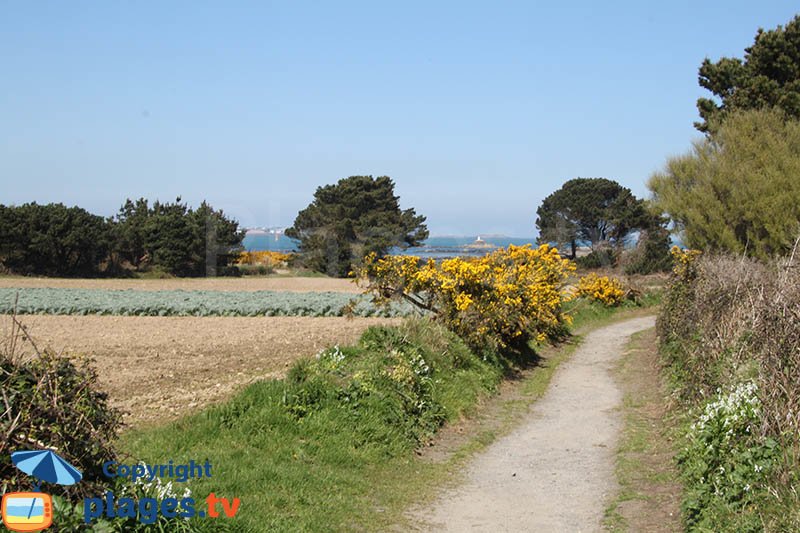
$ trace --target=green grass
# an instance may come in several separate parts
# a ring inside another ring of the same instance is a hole
[[[606,508],[604,522],[606,530],[613,531],[649,530],[655,528],[664,531],[680,529],[678,500],[680,493],[678,474],[674,466],[672,457],[675,452],[675,441],[679,424],[675,417],[662,412],[665,395],[659,375],[655,340],[653,329],[633,335],[622,358],[617,365],[615,374],[623,389],[622,415],[624,423],[616,456],[615,471],[620,490]],[[634,511],[623,512],[623,507],[634,501],[638,501]]]
[[[404,521],[403,512],[411,503],[425,501],[472,455],[509,430],[535,400],[543,394],[559,364],[568,358],[577,343],[575,339],[558,349],[549,349],[546,357],[520,381],[517,395],[499,405],[497,422],[478,429],[446,461],[437,463],[418,458],[416,451],[444,423],[475,413],[477,404],[494,393],[503,377],[503,365],[492,356],[482,358],[470,352],[460,339],[427,320],[409,320],[399,327],[371,327],[357,345],[324,352],[319,358],[296,362],[286,379],[254,383],[225,403],[164,426],[130,431],[122,436],[122,448],[131,456],[149,462],[211,461],[214,477],[191,484],[198,500],[213,491],[219,496],[241,498],[241,509],[236,518],[198,521],[198,529],[211,530],[225,523],[237,531],[322,531],[383,530]],[[584,330],[612,321],[619,309],[606,309],[591,303],[576,312],[575,327]]]
[[[583,299],[574,300],[568,304],[566,311],[573,315],[572,331],[578,331],[588,328],[594,328],[626,316],[632,317],[644,314],[653,314],[655,308],[661,304],[661,292],[648,292],[639,297],[638,301],[627,300],[617,307],[610,307]]]
[[[211,491],[223,496],[241,498],[242,510],[235,520],[236,531],[269,531],[377,529],[397,518],[394,511],[436,475],[436,467],[422,471],[415,460],[414,449],[446,421],[457,417],[474,406],[478,398],[492,392],[502,378],[499,365],[491,364],[472,354],[457,337],[428,321],[415,320],[396,328],[370,327],[357,346],[325,351],[319,359],[298,361],[286,379],[254,383],[230,401],[164,427],[132,432],[124,436],[124,447],[131,455],[151,461],[210,461],[217,472],[212,479],[194,484],[193,489],[201,498]],[[211,526],[213,521],[204,521],[202,526]]]

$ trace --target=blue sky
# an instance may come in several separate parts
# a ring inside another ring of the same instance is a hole
[[[395,179],[402,204],[426,215],[432,234],[502,233],[517,236],[534,235],[535,210],[543,198],[572,177],[608,177],[645,196],[645,179],[670,156],[685,151],[696,132],[697,70],[704,57],[741,56],[759,28],[787,23],[798,10],[796,2],[573,2],[134,2],[0,2],[0,204],[59,201],[111,216],[127,196],[169,200],[179,195],[193,205],[205,198],[247,225],[290,225],[299,209],[308,204],[316,187],[355,174],[389,175]]]

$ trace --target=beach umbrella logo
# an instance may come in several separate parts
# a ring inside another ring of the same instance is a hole
[[[8,493],[3,496],[1,510],[3,524],[11,531],[25,532],[40,531],[52,525],[53,508],[51,495],[39,492],[42,482],[63,485],[73,485],[82,479],[82,473],[64,459],[52,451],[48,450],[15,451],[11,455],[12,464],[18,469],[36,479],[35,487],[33,492],[24,492]]]
[[[19,451],[11,453],[12,464],[25,473],[37,479],[37,491],[41,482],[45,482],[62,485],[73,485],[82,479],[82,473],[53,451],[47,450],[37,450],[35,451]]]

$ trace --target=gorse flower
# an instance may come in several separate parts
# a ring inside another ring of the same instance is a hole
[[[289,253],[282,253],[274,251],[244,251],[246,252],[241,252],[236,260],[236,264],[241,265],[262,265],[273,266],[289,262],[293,258],[293,254]]]
[[[512,345],[519,346],[532,339],[542,340],[557,335],[568,319],[560,307],[570,297],[563,291],[567,276],[575,269],[574,264],[560,256],[558,250],[545,244],[537,248],[513,245],[474,259],[456,258],[444,260],[437,264],[433,259],[425,261],[413,256],[391,256],[379,258],[374,254],[368,255],[356,273],[359,280],[366,283],[366,291],[372,293],[378,303],[385,303],[394,298],[403,299],[430,313],[474,347],[494,346],[503,349]]]
[[[680,280],[688,281],[695,278],[697,274],[696,262],[698,257],[703,253],[699,250],[687,249],[682,249],[677,246],[673,246],[670,251],[673,259],[673,272]]]
[[[580,279],[577,288],[577,296],[585,297],[602,303],[607,306],[614,306],[620,304],[626,295],[622,284],[617,278],[610,278],[606,276],[599,276],[593,272]]]

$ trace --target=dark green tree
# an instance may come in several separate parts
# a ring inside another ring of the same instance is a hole
[[[174,203],[155,201],[144,225],[144,229],[146,257],[152,267],[157,267],[177,276],[194,276],[197,269],[196,264],[203,259],[194,254],[196,247],[193,242],[195,235],[194,221],[189,216],[190,211],[187,205],[178,197]]]
[[[114,232],[115,238],[115,250],[121,260],[126,261],[135,268],[158,268],[178,276],[200,276],[221,274],[230,272],[229,267],[240,250],[244,234],[239,230],[237,222],[229,218],[220,210],[216,210],[205,201],[194,211],[178,197],[174,203],[155,201],[151,207],[146,199],[128,200],[121,208],[115,220]]]
[[[146,257],[145,238],[145,224],[151,214],[147,198],[140,198],[134,202],[128,198],[115,217],[113,230],[114,240],[114,251],[117,256],[116,260],[126,262],[135,268],[139,268],[140,262]]]
[[[753,45],[745,49],[744,59],[724,57],[713,63],[706,57],[699,70],[699,84],[713,94],[717,99],[699,98],[696,104],[703,121],[694,124],[700,131],[707,132],[730,111],[778,107],[790,118],[800,118],[800,14],[784,27],[780,26],[773,30],[758,29]]]
[[[67,207],[60,203],[43,205],[29,203],[18,206],[0,206],[0,261],[8,269],[18,273],[63,276],[91,276],[99,273],[101,264],[107,259],[109,249],[110,229],[109,223],[102,217],[94,215],[79,207]]]
[[[394,182],[388,177],[352,176],[341,180],[337,184],[318,187],[311,204],[298,214],[292,227],[286,230],[286,235],[300,241],[299,247],[304,262],[308,267],[332,276],[345,277],[365,255],[372,252],[383,255],[392,247],[405,247],[419,245],[428,235],[424,216],[417,215],[414,209],[400,210],[399,199],[394,193]]]
[[[236,221],[227,217],[222,210],[216,210],[204,200],[199,207],[190,214],[194,230],[193,247],[193,256],[201,258],[200,262],[195,263],[195,270],[193,274],[199,276],[207,275],[212,276],[230,273],[232,264],[243,249],[242,243],[244,236],[244,232],[240,230]]]
[[[621,246],[628,235],[633,231],[644,228],[652,222],[643,201],[635,197],[628,188],[623,187],[615,181],[602,178],[577,178],[568,181],[558,190],[546,197],[537,211],[536,225],[539,231],[539,242],[555,242],[561,245],[566,244],[570,246],[572,259],[576,256],[577,241],[589,241],[593,248],[602,242]]]

